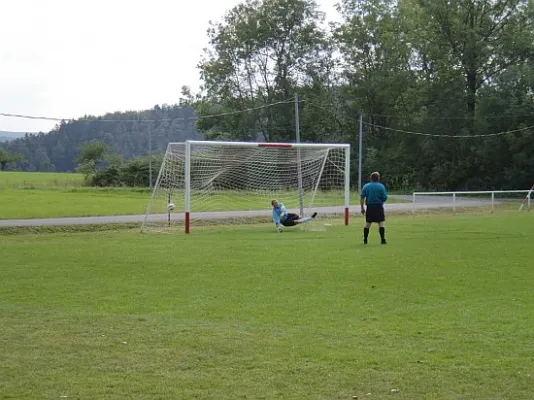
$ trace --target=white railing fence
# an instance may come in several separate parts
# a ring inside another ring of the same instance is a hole
[[[416,204],[420,204],[421,200],[417,202],[417,195],[421,199],[421,197],[432,196],[451,196],[451,201],[438,201],[434,204],[436,208],[447,207],[452,207],[454,212],[456,212],[456,208],[461,206],[461,207],[491,204],[491,210],[494,211],[495,205],[507,201],[514,200],[521,201],[520,211],[526,206],[528,211],[530,211],[531,205],[531,199],[534,189],[528,190],[505,190],[483,191],[466,191],[432,192],[413,192],[412,207],[412,213],[415,213],[416,209]],[[496,195],[509,194],[526,194],[522,199],[500,198],[496,199]],[[468,197],[472,195],[488,195],[491,199],[475,197]]]

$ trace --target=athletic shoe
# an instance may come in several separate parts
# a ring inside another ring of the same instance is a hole
[[[311,216],[311,218],[315,218],[317,216],[317,212],[314,212]]]

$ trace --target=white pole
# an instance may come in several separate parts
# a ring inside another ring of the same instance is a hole
[[[191,167],[190,169],[191,163],[191,143],[187,141],[185,143],[185,156],[184,187],[184,191],[185,197],[184,201],[185,221],[185,233],[190,233],[190,188],[191,184],[190,181]]]
[[[303,188],[302,176],[301,155],[301,149],[297,147],[297,164],[298,180],[299,200],[300,216],[303,217],[304,215],[304,211]],[[295,97],[295,113],[296,135],[296,143],[300,143],[300,135],[299,110],[298,99],[298,95],[296,92]]]
[[[453,211],[455,214],[456,210],[456,194],[454,191],[453,196]]]
[[[148,125],[148,132],[149,144],[148,148],[149,160],[149,186],[152,190],[153,187],[152,182],[152,142],[151,127],[151,123],[149,120]]]
[[[363,140],[363,113],[360,113],[359,124],[359,142],[358,171],[358,192],[360,192],[362,188],[362,168]]]
[[[413,192],[412,207],[412,214],[415,214],[415,210],[416,198],[416,192]]]
[[[526,196],[523,199],[520,206],[519,211],[523,211],[522,210],[524,206],[525,200],[527,200],[528,206],[530,209],[530,199],[531,195],[534,190],[534,184],[529,191],[528,191]]]
[[[329,154],[327,153],[326,153],[323,159],[323,160],[320,171],[318,175],[318,178],[315,184],[314,190],[313,191],[311,200],[309,204],[314,204],[314,200],[317,193],[318,189],[321,179],[320,179],[323,173],[325,165],[328,159]]]
[[[495,192],[492,191],[491,194],[491,203],[492,213],[494,210],[494,206]]]
[[[345,208],[344,212],[345,216],[345,225],[349,225],[349,219],[350,211],[349,213],[350,203],[350,151],[350,147],[345,148],[345,184],[344,182],[345,190]]]
[[[170,153],[170,149],[171,145],[169,144],[167,147],[165,155],[160,169],[157,177],[155,186],[156,186],[152,192],[152,194],[150,200],[146,209],[145,217],[141,228],[141,232],[143,232],[144,228],[148,221],[149,213],[151,209],[152,204],[153,204],[156,193],[156,189],[159,185],[160,181],[162,178],[162,171],[163,173],[165,163]],[[168,220],[169,226],[170,224],[170,212],[169,215]]]

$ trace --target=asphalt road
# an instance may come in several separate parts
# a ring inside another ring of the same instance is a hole
[[[28,219],[14,219],[0,220],[0,228],[14,227],[51,226],[82,225],[116,224],[125,223],[142,223],[146,215],[124,215],[122,216],[101,216],[58,218]],[[407,201],[406,203],[392,203],[386,205],[386,212],[404,212],[415,210],[433,209],[447,207],[452,208],[452,198],[449,196],[444,197],[440,196],[417,196],[416,204],[412,204],[412,196],[392,195],[389,197]],[[271,216],[271,211],[267,210],[231,212],[208,212],[199,214],[195,214],[195,218],[214,219],[222,219],[240,216],[248,216],[252,217],[267,216]],[[489,200],[479,200],[456,198],[456,207],[468,207],[484,205],[489,203]],[[313,209],[320,214],[338,213],[343,214],[343,207],[319,207]],[[167,214],[150,215],[150,221],[167,221]],[[172,221],[178,221],[183,219],[183,213],[177,213],[172,215]],[[359,213],[359,205],[352,205],[350,208],[351,213]]]

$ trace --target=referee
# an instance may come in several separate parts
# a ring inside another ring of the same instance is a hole
[[[379,172],[373,172],[370,177],[371,181],[363,186],[360,197],[361,213],[366,216],[366,223],[364,229],[364,244],[368,244],[368,238],[370,227],[373,222],[378,223],[381,240],[381,244],[387,244],[385,237],[385,214],[383,205],[387,201],[388,197],[385,186],[379,182],[380,178]],[[367,210],[365,207],[367,204]]]

